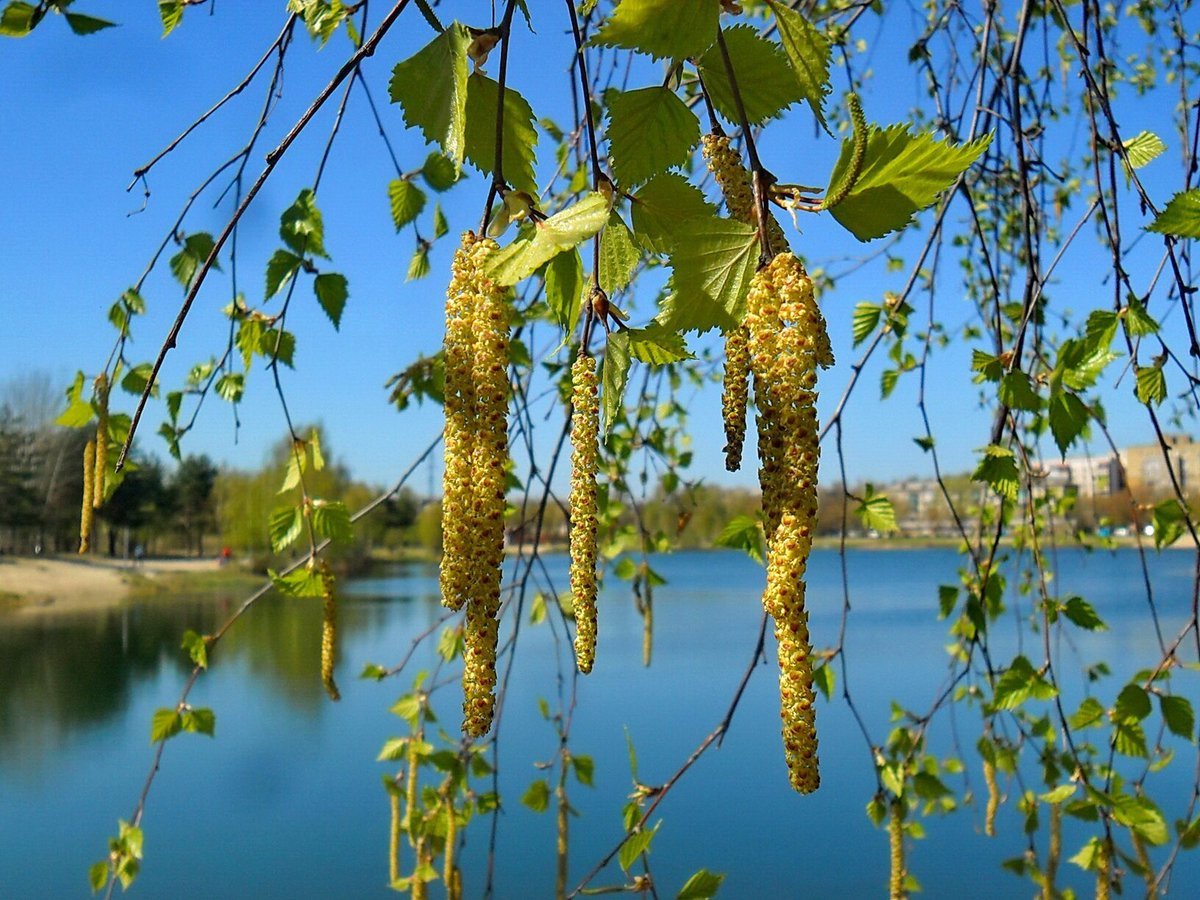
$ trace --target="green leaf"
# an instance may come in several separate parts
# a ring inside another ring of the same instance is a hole
[[[121,389],[135,396],[139,396],[143,393],[152,373],[152,365],[148,363],[142,363],[130,368],[121,379]]]
[[[803,99],[809,104],[818,122],[825,131],[829,131],[823,111],[824,100],[831,88],[829,71],[830,45],[826,37],[802,15],[776,0],[767,0],[777,22],[781,42],[799,85]]]
[[[640,51],[657,58],[681,59],[698,56],[715,41],[720,7],[714,0],[621,0],[615,11],[592,38],[591,43],[601,46],[611,46]]]
[[[725,42],[747,118],[751,124],[762,124],[785,111],[790,105],[804,99],[804,93],[788,58],[779,44],[759,36],[757,28],[751,25],[740,25],[724,30]],[[715,107],[729,122],[740,122],[732,88],[719,45],[714,44],[697,62],[702,72],[705,87]]]
[[[1151,712],[1151,702],[1148,694],[1143,688],[1136,684],[1127,684],[1120,692],[1114,706],[1115,720],[1125,724],[1133,724],[1146,718]]]
[[[31,4],[15,0],[8,4],[0,15],[0,35],[12,37],[23,37],[30,33],[34,27],[33,16],[36,8]]]
[[[1150,366],[1135,366],[1136,374],[1136,396],[1141,403],[1159,405],[1166,399],[1167,389],[1164,370],[1162,365],[1154,365]]]
[[[1106,720],[1106,711],[1096,698],[1088,697],[1083,700],[1077,710],[1069,719],[1070,724],[1073,729],[1080,730],[1098,726]]]
[[[400,231],[404,226],[415,220],[424,208],[426,201],[426,194],[408,179],[393,179],[388,186],[388,194],[391,213],[396,230]],[[433,154],[431,158],[445,159],[439,155]]]
[[[1057,689],[1035,670],[1027,658],[1018,655],[996,684],[993,705],[996,709],[1013,710],[1029,699],[1048,700],[1057,695]]]
[[[1175,734],[1190,740],[1195,726],[1195,717],[1191,702],[1183,696],[1159,695],[1159,702],[1162,716],[1169,730]]]
[[[284,249],[279,249],[274,252],[267,265],[266,274],[266,300],[275,296],[283,286],[299,269],[303,261],[300,257],[295,255]]]
[[[693,354],[688,351],[683,335],[669,330],[659,322],[653,321],[644,327],[626,330],[632,357],[640,361],[654,365],[661,365],[693,358]]]
[[[244,373],[231,373],[223,374],[217,381],[214,387],[219,397],[231,403],[237,403],[242,399],[244,391]]]
[[[271,514],[268,521],[268,529],[273,552],[278,553],[285,549],[297,540],[303,531],[303,516],[301,510],[296,507],[281,507],[274,510]]]
[[[406,274],[406,281],[418,280],[427,276],[431,270],[429,258],[429,245],[423,241],[419,241],[410,260]]]
[[[865,496],[854,511],[862,523],[864,528],[882,533],[895,532],[899,530],[893,505],[889,498],[885,495],[875,493],[873,485],[867,483],[865,491]]]
[[[1160,327],[1157,321],[1150,316],[1142,302],[1136,296],[1130,295],[1125,310],[1125,321],[1129,332],[1132,336],[1141,337],[1157,333]]]
[[[633,195],[631,217],[635,237],[649,250],[659,253],[670,253],[688,222],[713,216],[713,208],[705,199],[702,192],[681,175],[674,173],[666,173],[654,177]]]
[[[163,25],[162,37],[169,35],[182,21],[184,10],[184,6],[181,0],[158,0],[159,15]]]
[[[182,717],[177,709],[169,708],[160,708],[153,714],[150,740],[152,744],[167,740],[180,733],[182,729]]]
[[[336,329],[340,327],[340,321],[348,296],[348,284],[345,276],[335,273],[323,273],[315,277],[313,285],[316,297],[321,307]]]
[[[607,198],[598,192],[591,192],[576,203],[545,220],[523,229],[521,235],[508,246],[493,255],[488,263],[488,274],[501,285],[512,285],[527,277],[556,255],[575,247],[598,232],[608,219],[609,205]]]
[[[1186,532],[1187,512],[1179,503],[1177,499],[1172,498],[1159,502],[1153,509],[1152,523],[1154,531],[1154,539],[1156,548],[1160,550],[1176,542]]]
[[[674,92],[665,87],[654,86],[625,92],[614,92],[608,102],[610,159],[612,170],[618,184],[627,189],[644,182],[654,175],[687,163],[693,149],[700,140],[700,124],[695,115]]]
[[[1042,794],[1038,797],[1042,801],[1051,804],[1057,804],[1061,803],[1075,795],[1077,791],[1077,785],[1068,783],[1060,785],[1051,791]]]
[[[713,873],[705,869],[700,869],[691,876],[679,891],[676,900],[710,900],[715,897],[725,877],[724,873]]]
[[[538,191],[534,168],[538,136],[534,124],[534,114],[528,102],[515,90],[506,86],[504,98],[503,175],[509,185],[537,197]],[[476,71],[467,79],[465,157],[484,174],[493,174],[496,143],[496,115],[499,97],[499,83]]]
[[[315,195],[312,189],[304,188],[292,205],[281,214],[279,234],[284,243],[299,256],[316,256],[328,258],[324,244],[324,233],[323,218],[315,202]]]
[[[1034,389],[1032,380],[1026,372],[1019,370],[1015,370],[1003,375],[998,392],[999,400],[1011,409],[1035,412],[1039,410],[1041,405],[1041,399]]]
[[[322,597],[324,590],[324,583],[319,573],[313,568],[302,566],[296,570],[285,576],[281,576],[268,568],[268,574],[274,587],[286,596],[297,598],[317,598]]]
[[[741,550],[761,565],[765,565],[765,541],[762,529],[757,519],[748,515],[737,515],[729,521],[714,541],[717,546]]]
[[[1169,841],[1169,830],[1162,814],[1154,803],[1148,797],[1123,794],[1113,798],[1113,818],[1118,822],[1130,828],[1147,841],[1159,847]]]
[[[852,326],[853,346],[857,347],[873,332],[879,323],[883,312],[883,306],[864,301],[856,304],[852,318]]]
[[[546,811],[549,805],[550,793],[549,785],[545,779],[538,779],[531,783],[521,799],[521,803],[535,812],[542,813]]]
[[[606,437],[613,423],[623,410],[624,394],[631,364],[629,332],[617,331],[610,334],[607,339],[602,372],[602,433]]]
[[[661,825],[661,820],[651,829],[645,829],[632,833],[621,847],[618,856],[618,860],[623,870],[628,872],[631,867],[643,853],[648,853],[650,845]]]
[[[445,235],[449,229],[449,225],[441,208],[440,204],[435,204],[433,219],[434,235],[435,240]]]
[[[991,134],[968,144],[957,145],[947,141],[938,141],[930,134],[912,134],[904,125],[895,125],[886,129],[870,126],[861,173],[846,198],[830,210],[835,219],[861,241],[871,240],[905,227],[916,213],[931,205],[940,193],[952,186],[957,179],[982,153],[991,141]],[[853,140],[846,139],[829,181],[830,189],[840,184],[847,173],[853,156]]]
[[[1116,752],[1133,758],[1146,759],[1149,755],[1144,729],[1139,723],[1132,721],[1117,724],[1114,729],[1113,740],[1113,745]]]
[[[1194,188],[1174,195],[1163,210],[1146,229],[1150,231],[1185,238],[1200,238],[1200,188]]]
[[[202,669],[208,669],[208,643],[207,638],[188,628],[183,635],[181,646],[195,665]]]
[[[430,188],[439,193],[446,191],[455,184],[459,177],[459,173],[454,161],[438,152],[432,152],[428,156],[421,170],[422,177]]]
[[[472,40],[468,27],[455,22],[416,54],[395,66],[389,86],[391,101],[401,104],[406,125],[420,129],[426,140],[438,145],[457,171],[461,167],[466,149],[467,103],[469,70],[467,50]]]
[[[215,737],[215,715],[210,708],[192,708],[184,710],[181,716],[181,724],[182,730],[192,733],[202,734]]]
[[[110,871],[108,860],[102,860],[93,864],[89,869],[89,884],[93,893],[97,893],[105,887],[107,883]],[[4,32],[0,30],[0,35]]]
[[[641,256],[629,230],[618,213],[614,211],[609,214],[607,223],[601,233],[599,263],[599,284],[610,295],[627,287]]]
[[[727,332],[740,322],[745,312],[745,299],[759,262],[759,243],[756,228],[728,219],[710,217],[689,221],[680,231],[680,240],[671,254],[670,263],[674,270],[674,292],[658,317],[669,330],[682,332],[691,331],[705,332],[716,326]]]
[[[1129,166],[1133,169],[1139,169],[1149,164],[1166,150],[1166,146],[1160,138],[1152,132],[1143,131],[1133,137],[1127,139],[1122,143],[1127,153]]]
[[[585,289],[582,259],[578,251],[573,249],[553,257],[546,266],[544,296],[552,315],[567,336],[572,334],[578,321],[581,309],[583,293]]]
[[[1198,817],[1188,824],[1182,820],[1177,821],[1176,826],[1179,832],[1180,848],[1186,850],[1190,850],[1200,845],[1200,817]]]
[[[592,757],[587,755],[576,755],[572,754],[570,760],[576,779],[582,784],[589,787],[594,786],[594,761]]]
[[[836,686],[836,671],[827,663],[817,668],[813,673],[814,683],[827,700],[831,699]]]
[[[69,27],[76,35],[88,35],[110,27],[115,27],[116,23],[86,15],[67,12],[65,16]]]
[[[1064,455],[1071,446],[1082,433],[1089,419],[1088,407],[1072,392],[1060,388],[1053,391],[1049,403],[1048,412],[1050,429],[1060,453]]]
[[[986,482],[1000,496],[1010,501],[1016,501],[1020,488],[1019,475],[1013,451],[997,445],[990,445],[984,449],[982,459],[972,475],[972,480]]]
[[[353,541],[353,528],[349,511],[342,501],[313,500],[311,517],[313,530],[318,538],[328,538],[335,542],[348,543]]]
[[[186,290],[190,287],[197,272],[214,248],[215,243],[211,235],[205,232],[197,232],[186,237],[179,252],[172,256],[169,262],[171,271]],[[214,267],[219,270],[219,266],[214,263]]]
[[[1061,608],[1062,613],[1074,624],[1084,629],[1092,631],[1102,631],[1107,630],[1107,626],[1096,612],[1093,606],[1081,597],[1072,595]]]

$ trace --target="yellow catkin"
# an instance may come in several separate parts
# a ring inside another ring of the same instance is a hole
[[[984,778],[988,794],[985,812],[985,819],[984,826],[985,834],[989,837],[995,837],[995,822],[1000,800],[1000,795],[996,777],[996,772],[994,764],[988,760],[984,760],[983,767]]]
[[[1111,881],[1112,877],[1111,864],[1111,857],[1107,845],[1102,843],[1098,855],[1098,863],[1096,881],[1096,900],[1111,900]]]
[[[1059,863],[1061,858],[1062,840],[1061,832],[1062,816],[1062,803],[1056,803],[1050,805],[1049,818],[1049,832],[1048,849],[1044,875],[1043,897],[1047,900],[1053,900],[1058,894],[1055,885]]]
[[[813,792],[819,785],[811,645],[805,603],[805,575],[817,514],[818,425],[816,413],[816,367],[830,362],[823,320],[813,298],[812,286],[796,256],[783,252],[755,275],[748,295],[746,323],[758,416],[760,479],[768,553],[764,608],[774,619],[780,669],[781,713],[785,754],[792,786],[800,793]]]
[[[327,562],[322,561],[320,571],[323,607],[321,653],[321,681],[330,699],[334,701],[340,700],[340,693],[334,679],[334,670],[336,662],[336,614],[335,591],[336,580]]]
[[[97,399],[98,413],[96,436],[96,443],[93,478],[94,482],[92,497],[92,508],[99,509],[103,505],[105,497],[105,487],[108,453],[108,417],[109,386],[106,374],[100,373],[95,382],[95,390]]]
[[[509,351],[508,290],[492,282],[485,274],[488,257],[499,249],[494,240],[476,240],[470,249],[471,289],[474,296],[474,310],[469,320],[474,339],[471,356],[471,375],[474,391],[474,431],[471,437],[469,546],[460,548],[466,555],[466,620],[464,632],[463,732],[477,738],[490,731],[495,706],[496,662],[504,544],[505,491],[508,461]]]
[[[579,672],[588,673],[592,670],[595,658],[597,627],[596,597],[597,593],[596,563],[597,545],[597,483],[599,414],[596,360],[585,353],[579,353],[572,366],[572,402],[573,408],[571,438],[573,450],[569,504],[570,522],[570,564],[569,575],[576,625],[575,650]]]
[[[745,438],[748,397],[748,385],[750,370],[747,332],[744,326],[738,326],[725,337],[725,360],[722,399],[722,409],[726,442],[724,449],[726,470],[733,472],[740,469]]]
[[[890,857],[889,894],[890,900],[904,900],[907,896],[905,884],[907,874],[906,869],[903,827],[904,811],[902,801],[894,800],[890,805],[888,827]]]
[[[389,836],[389,848],[388,852],[389,866],[389,877],[390,883],[395,883],[400,877],[399,859],[401,826],[402,822],[401,797],[398,791],[389,791],[391,818]]]
[[[457,822],[452,793],[447,789],[445,800],[445,808],[447,827],[444,849],[443,879],[446,887],[447,900],[461,900],[461,878],[456,861],[457,841]]]
[[[83,492],[81,513],[79,554],[86,554],[90,548],[90,540],[93,522],[93,509],[94,475],[96,448],[94,440],[89,440],[84,448],[83,463]]]
[[[1136,831],[1131,829],[1130,836],[1143,880],[1146,885],[1146,898],[1153,898],[1158,896],[1156,881],[1156,874],[1148,853],[1145,843]]]

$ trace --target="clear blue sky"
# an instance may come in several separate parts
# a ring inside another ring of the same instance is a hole
[[[121,26],[84,38],[69,34],[61,21],[49,21],[29,38],[0,42],[0,158],[6,161],[0,220],[0,383],[24,372],[45,372],[65,388],[78,368],[95,375],[107,357],[115,334],[104,318],[108,307],[139,276],[190,192],[211,169],[241,146],[263,102],[263,77],[150,173],[151,198],[143,213],[140,186],[126,194],[131,173],[237,82],[275,37],[283,21],[282,2],[189,7],[182,27],[163,41],[153,5],[92,1],[80,10],[120,20]],[[335,456],[363,480],[388,484],[440,428],[440,409],[428,405],[399,414],[387,402],[384,382],[418,353],[434,353],[441,343],[443,295],[454,234],[477,223],[486,183],[477,174],[442,197],[453,233],[438,244],[429,278],[410,284],[403,279],[414,242],[410,231],[394,234],[385,189],[394,173],[361,91],[355,89],[319,195],[333,267],[348,277],[351,297],[337,334],[303,287],[288,321],[298,340],[297,371],[285,370],[285,386],[295,421],[324,423]],[[928,458],[911,440],[920,433],[914,378],[903,379],[890,403],[878,403],[881,360],[870,364],[846,418],[843,442],[850,481],[930,473]],[[238,283],[253,305],[261,303],[264,262],[278,245],[278,215],[313,178],[340,92],[283,160],[252,208],[240,233]],[[229,405],[211,396],[183,449],[233,465],[255,467],[286,428],[267,374],[260,366],[250,376],[237,432]],[[978,408],[965,351],[944,351],[931,371],[937,401],[930,410],[947,471],[971,467],[971,450],[986,442],[987,418]],[[558,5],[533,4],[539,53],[521,53],[529,33],[518,28],[510,81],[538,111],[570,125],[565,72],[570,53]],[[342,34],[321,51],[301,32],[287,59],[283,90],[247,171],[251,180],[272,148],[349,52]],[[192,365],[223,353],[229,323],[218,312],[231,298],[231,269],[227,262],[204,288],[162,373],[165,389],[177,388]],[[881,262],[844,279],[824,303],[840,364],[821,379],[824,417],[851,375],[850,322],[854,304],[903,287],[904,271],[887,273]],[[407,12],[364,69],[404,168],[417,168],[428,151],[419,135],[405,131],[398,108],[386,101],[390,68],[431,38],[415,8]],[[834,140],[815,138],[809,112],[798,110],[768,132],[761,147],[767,165],[788,181],[823,183],[837,149]],[[690,399],[696,456],[693,473],[719,483],[751,485],[754,465],[731,477],[722,470],[719,393],[714,386]],[[183,297],[163,262],[144,287],[150,313],[136,323],[135,360],[153,359]],[[844,270],[848,260],[876,248],[860,244],[828,219],[810,219],[793,242],[815,265]],[[883,123],[902,120],[923,94],[917,74],[898,64],[865,99],[868,116]],[[906,56],[909,13],[896,11],[885,35],[870,15],[858,33],[876,49],[863,64]],[[232,208],[228,198],[214,210],[217,190],[205,193],[185,223],[185,231],[219,231]],[[937,314],[952,333],[974,315],[949,281],[941,284]],[[1062,271],[1084,287],[1077,308],[1108,288],[1087,280],[1099,257],[1081,253],[1067,260]],[[1124,125],[1158,131],[1178,157],[1166,109],[1148,105]],[[165,457],[165,447],[154,433],[165,414],[153,405],[143,423],[139,445]],[[445,20],[473,9],[471,24],[487,25],[488,3],[445,3],[440,8]],[[1129,404],[1117,399],[1109,404],[1119,438],[1134,439]],[[831,447],[822,466],[823,482],[839,477]],[[645,295],[635,317],[649,318],[653,297]],[[1164,201],[1179,185],[1162,184]],[[371,4],[375,22],[386,4]]]

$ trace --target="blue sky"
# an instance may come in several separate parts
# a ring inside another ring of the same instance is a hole
[[[283,22],[281,2],[190,8],[181,27],[164,41],[153,5],[93,2],[81,11],[121,20],[121,26],[86,38],[69,34],[62,21],[49,21],[27,39],[0,43],[0,157],[6,161],[4,202],[0,207],[0,310],[0,383],[24,372],[45,372],[65,389],[78,368],[93,376],[107,359],[115,334],[104,318],[109,305],[138,278],[189,194],[207,173],[241,146],[261,108],[266,81],[262,78],[158,165],[148,178],[152,193],[144,212],[140,185],[126,193],[131,174],[241,78],[274,38]],[[477,223],[486,185],[477,172],[442,198],[452,231],[432,255],[432,274],[419,282],[403,281],[414,241],[410,232],[394,233],[385,190],[394,172],[361,90],[354,90],[318,196],[333,268],[349,278],[350,297],[339,334],[302,288],[288,323],[298,337],[297,370],[283,373],[293,420],[324,423],[334,453],[361,480],[390,483],[440,428],[440,410],[427,404],[398,414],[388,403],[383,383],[418,354],[437,351],[442,331],[441,306],[454,234]],[[903,379],[889,403],[878,403],[880,360],[869,365],[845,419],[843,443],[849,480],[881,480],[931,472],[928,458],[911,440],[919,432],[915,378]],[[340,92],[293,147],[246,216],[239,238],[238,285],[253,306],[261,302],[264,262],[278,245],[278,215],[311,183]],[[237,430],[230,406],[211,396],[183,448],[235,466],[255,467],[286,428],[267,373],[258,367],[250,376]],[[971,450],[985,443],[989,417],[979,411],[965,350],[942,351],[931,371],[931,415],[946,471],[971,467]],[[533,39],[518,28],[509,83],[527,96],[537,112],[570,127],[565,72],[571,49],[542,4],[534,4],[539,52],[521,52]],[[287,59],[283,88],[248,168],[249,178],[349,52],[340,34],[322,51],[301,32]],[[851,375],[850,322],[854,304],[903,287],[905,272],[886,272],[881,262],[844,279],[823,302],[840,364],[821,379],[823,420]],[[178,387],[190,366],[223,352],[229,325],[219,312],[230,300],[232,271],[227,261],[205,286],[162,373],[165,389]],[[398,107],[386,102],[391,67],[431,38],[415,9],[406,13],[364,69],[404,169],[417,168],[429,150],[417,133],[405,131]],[[796,109],[762,139],[763,161],[786,181],[823,183],[838,148],[833,140],[815,138],[810,113]],[[686,396],[696,452],[693,474],[721,484],[754,484],[754,466],[729,476],[722,469],[719,391],[714,387]],[[132,357],[152,360],[183,297],[163,259],[143,290],[150,311],[137,322]],[[837,271],[874,246],[862,245],[828,219],[810,218],[792,242],[815,265]],[[881,122],[901,121],[923,92],[917,74],[902,65],[886,73],[865,100],[868,117]],[[904,57],[909,39],[902,12],[883,29],[868,15],[858,33],[875,49],[858,66]],[[212,208],[224,181],[201,197],[183,228],[218,232],[232,209],[229,199]],[[938,315],[952,333],[975,314],[947,282],[937,297]],[[1126,129],[1155,129],[1178,156],[1165,105],[1135,112]],[[1116,398],[1109,403],[1119,440],[1137,440],[1130,403]],[[154,433],[164,416],[161,406],[149,408],[139,445],[165,457],[165,447]],[[1086,279],[1100,257],[1080,253],[1063,262],[1068,279]],[[442,18],[473,8],[472,24],[487,25],[489,4],[447,4]],[[822,482],[839,477],[830,447],[822,467]],[[633,305],[648,319],[653,298],[648,292]],[[1077,309],[1094,302],[1097,284],[1081,292]],[[1162,183],[1164,201],[1179,186]]]

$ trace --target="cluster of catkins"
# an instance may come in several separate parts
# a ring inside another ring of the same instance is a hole
[[[94,512],[102,506],[105,499],[108,444],[108,412],[109,384],[106,374],[102,373],[95,381],[97,416],[96,436],[85,445],[83,461],[83,496],[81,513],[79,554],[84,554],[89,551]]]
[[[463,733],[480,737],[490,729],[494,710],[495,668],[503,555],[509,385],[507,370],[509,355],[508,290],[492,281],[486,274],[487,259],[499,248],[495,242],[466,232],[454,257],[446,301],[445,372],[445,468],[443,490],[443,554],[441,586],[443,604],[452,609],[466,608],[463,685],[464,699]]]
[[[764,525],[767,541],[767,584],[762,603],[774,620],[780,670],[781,717],[786,760],[793,788],[805,794],[819,787],[811,641],[808,633],[804,580],[817,513],[818,426],[816,414],[816,368],[832,365],[833,359],[824,321],[815,301],[812,284],[799,260],[788,249],[778,222],[767,218],[766,244],[773,258],[755,274],[747,299],[747,312],[743,324],[727,336],[727,363],[724,405],[727,440],[727,467],[738,468],[744,437],[748,374],[753,376]],[[709,135],[704,140],[704,155],[724,193],[731,216],[751,224],[757,221],[749,176],[726,137]]]
[[[585,674],[591,671],[594,663],[597,627],[596,599],[597,595],[596,561],[597,545],[597,482],[599,414],[596,359],[581,351],[572,365],[572,422],[571,439],[573,450],[569,503],[570,517],[570,562],[569,577],[576,624],[575,650],[578,669]]]

